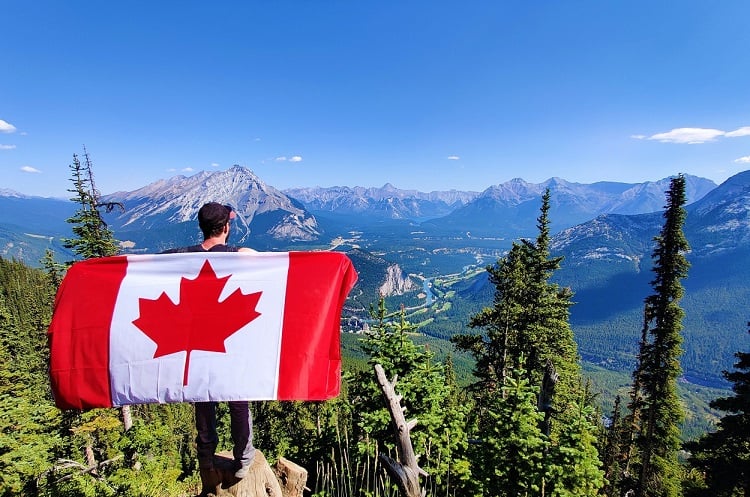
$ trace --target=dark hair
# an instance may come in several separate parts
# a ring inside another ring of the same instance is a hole
[[[210,202],[203,205],[198,212],[198,218],[199,226],[203,234],[205,239],[217,236],[221,234],[225,226],[235,215],[231,206],[222,204],[215,202]]]

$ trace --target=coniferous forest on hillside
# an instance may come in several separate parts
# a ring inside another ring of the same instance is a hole
[[[426,496],[750,496],[750,351],[738,351],[735,369],[724,374],[734,392],[711,403],[721,417],[714,430],[685,444],[680,434],[686,408],[677,394],[682,322],[682,281],[691,270],[683,254],[690,248],[682,232],[685,198],[685,179],[677,175],[667,191],[662,230],[654,242],[651,294],[645,295],[637,358],[629,389],[604,411],[582,372],[579,355],[569,321],[573,295],[567,287],[553,281],[562,259],[550,256],[549,192],[541,199],[536,238],[514,242],[509,252],[486,269],[495,293],[468,323],[456,323],[452,340],[456,354],[471,358],[469,379],[459,382],[451,351],[438,357],[419,340],[424,330],[406,319],[403,309],[389,309],[384,299],[372,303],[370,331],[346,338],[342,395],[327,402],[253,402],[255,445],[271,462],[282,456],[308,469],[309,496],[403,496],[384,468],[381,456],[400,457],[389,416],[373,367],[378,363],[393,380],[408,419],[418,420],[409,434],[423,474],[418,481]],[[13,260],[0,259],[0,496],[184,496],[200,494],[192,404],[133,405],[125,408],[62,412],[55,407],[49,386],[47,335],[55,293],[66,268],[47,255],[40,270]],[[82,162],[74,155],[71,195],[79,210],[69,220],[74,236],[64,242],[80,259],[114,255],[118,246],[100,216],[104,206],[95,187],[87,153]],[[232,447],[227,415],[220,416],[220,449]]]

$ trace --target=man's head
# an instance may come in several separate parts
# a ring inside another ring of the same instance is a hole
[[[225,205],[215,202],[210,202],[203,205],[198,212],[198,220],[201,231],[206,239],[221,235],[230,220],[237,217],[231,206]]]

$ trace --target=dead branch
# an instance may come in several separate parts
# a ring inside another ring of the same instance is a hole
[[[419,476],[427,476],[426,472],[418,466],[417,457],[413,449],[410,437],[410,431],[417,424],[417,420],[413,419],[407,422],[404,415],[405,410],[400,403],[402,397],[395,392],[396,377],[392,382],[388,380],[381,365],[377,363],[374,368],[386,402],[387,407],[390,413],[397,441],[397,448],[400,461],[396,461],[384,454],[380,454],[380,459],[389,475],[395,480],[401,492],[404,497],[423,497],[426,492],[420,488]]]

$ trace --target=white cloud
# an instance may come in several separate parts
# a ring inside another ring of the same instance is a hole
[[[0,150],[12,150],[16,148],[16,145],[10,145],[0,144]]]
[[[218,163],[214,162],[210,164],[211,166],[212,167],[217,168],[221,165]]]
[[[287,157],[285,156],[278,156],[280,157],[276,157],[274,160],[279,162],[283,161],[287,161]]]
[[[744,163],[742,164],[750,163],[750,156],[743,156],[745,157],[741,157],[733,161],[736,163]]]
[[[165,171],[170,172],[175,172],[177,171],[176,168],[169,168]]]
[[[718,137],[726,134],[722,130],[706,128],[678,128],[664,133],[660,133],[650,136],[648,140],[657,140],[666,143],[693,144],[698,144],[713,141]]]
[[[656,134],[651,136],[639,135],[631,135],[631,138],[640,139],[656,140],[665,143],[690,144],[699,144],[714,141],[719,137],[725,137],[732,138],[746,136],[750,136],[750,126],[745,126],[729,132],[717,129],[707,128],[675,128],[670,131]]]
[[[41,173],[41,171],[31,166],[23,166],[19,169],[22,171],[29,173]]]
[[[195,170],[191,167],[186,167],[182,169],[181,168],[181,172],[192,172]]]
[[[293,162],[300,162],[304,159],[300,156],[294,156],[288,159],[290,160],[288,161]]]
[[[451,155],[446,158],[449,160],[460,160],[460,156],[455,155]]]
[[[750,126],[747,126],[739,128],[736,130],[731,132],[727,132],[725,136],[730,137],[735,137],[750,136]]]
[[[0,132],[3,133],[13,133],[16,131],[16,127],[9,123],[1,119],[0,120]]]

